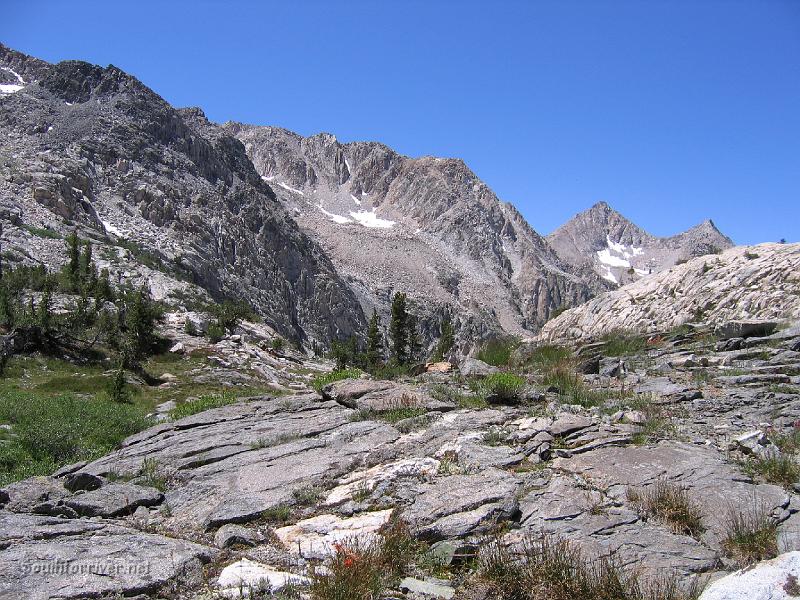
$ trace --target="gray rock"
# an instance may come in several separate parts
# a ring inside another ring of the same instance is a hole
[[[254,546],[263,539],[259,533],[251,529],[239,525],[231,524],[225,524],[218,529],[214,536],[215,545],[219,548],[226,548],[238,544],[249,546]]]
[[[685,384],[672,382],[668,377],[657,377],[648,379],[633,388],[636,393],[641,394],[649,394],[653,396],[655,402],[659,404],[669,404],[686,402],[700,398],[703,396],[702,392],[694,387]]]
[[[85,473],[75,473],[67,475],[64,479],[64,487],[71,492],[82,491],[91,491],[97,489],[103,485],[104,480],[96,475]]]
[[[774,559],[763,561],[742,570],[734,572],[711,583],[702,593],[699,600],[789,600],[796,599],[800,593],[800,552],[794,552],[784,553]]]
[[[485,532],[498,522],[509,518],[517,508],[515,493],[520,482],[516,477],[498,469],[491,468],[478,474],[472,475],[455,475],[439,478],[435,481],[421,486],[413,504],[404,512],[404,516],[420,536],[429,540],[435,540],[464,537],[471,534]]]
[[[445,582],[440,580],[433,581],[416,579],[417,578],[406,577],[399,583],[398,587],[403,593],[410,594],[414,598],[440,598],[449,599],[454,596],[455,590]]]
[[[777,329],[778,322],[770,320],[732,320],[718,325],[715,329],[715,334],[722,339],[757,337],[770,336]]]
[[[468,377],[481,377],[500,372],[500,369],[497,368],[475,358],[468,357],[463,361],[459,367],[461,374]]]
[[[96,597],[133,596],[139,594],[154,594],[168,584],[198,586],[201,580],[203,564],[211,561],[215,551],[205,546],[169,537],[147,533],[107,523],[83,519],[68,519],[18,514],[0,510],[0,598],[24,598],[28,600],[73,599]]]
[[[72,509],[81,516],[115,517],[133,513],[140,506],[154,506],[159,504],[164,500],[164,495],[154,488],[124,483],[111,482],[100,488],[81,494],[75,495],[63,501],[64,505]]]
[[[585,428],[592,426],[593,422],[590,418],[578,415],[563,415],[558,418],[549,426],[548,431],[552,436],[565,436]]]

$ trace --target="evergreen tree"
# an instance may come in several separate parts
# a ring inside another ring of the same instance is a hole
[[[96,300],[101,301],[114,301],[114,293],[111,286],[109,270],[105,267],[101,272],[99,278],[98,278],[94,287],[94,295]]]
[[[80,278],[80,242],[75,230],[66,237],[68,257],[68,262],[65,268],[66,283],[70,291],[77,289]]]
[[[121,363],[107,387],[107,393],[110,400],[119,403],[126,403],[130,402],[130,392],[129,392],[124,369],[122,363]]]
[[[126,349],[128,364],[136,364],[149,353],[154,341],[154,326],[157,314],[147,287],[144,283],[139,290],[129,293],[125,308],[125,327],[127,334]]]
[[[16,312],[12,295],[5,281],[0,282],[0,326],[10,329],[14,327]]]
[[[392,340],[393,357],[397,363],[403,365],[408,362],[408,315],[406,307],[406,294],[398,292],[393,297],[391,311],[390,333]]]
[[[36,322],[43,332],[46,332],[50,330],[52,324],[51,305],[51,293],[49,288],[45,288],[39,303],[36,320]]]
[[[454,345],[454,334],[452,322],[450,314],[446,313],[444,316],[440,326],[440,337],[433,355],[433,361],[438,362],[443,361]]]
[[[92,243],[88,240],[84,242],[84,249],[79,258],[79,263],[78,272],[80,281],[85,284],[89,283],[94,273],[94,266],[92,260]]]
[[[374,367],[383,362],[383,337],[380,330],[380,319],[375,309],[370,320],[367,336],[366,361],[369,367]]]
[[[418,320],[415,314],[408,313],[407,321],[408,325],[408,330],[407,334],[408,342],[408,362],[414,362],[419,358],[422,347],[422,342],[418,327]]]

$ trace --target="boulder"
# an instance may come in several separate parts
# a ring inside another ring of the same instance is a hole
[[[274,532],[277,537],[290,552],[296,553],[305,558],[319,558],[331,554],[336,543],[357,539],[365,543],[374,539],[379,529],[388,522],[394,509],[385,510],[363,513],[350,518],[342,518],[332,514],[324,514],[299,521],[293,525],[278,528]]]
[[[721,578],[709,585],[700,596],[700,600],[793,600],[800,597],[800,552],[796,551],[780,555],[776,558],[761,562]]]
[[[185,345],[181,342],[179,342],[175,344],[169,349],[169,352],[174,354],[178,354],[180,355],[185,353]]]
[[[307,578],[276,569],[244,558],[225,567],[221,572],[217,581],[219,592],[223,597],[236,600],[249,598],[262,597],[258,592],[279,592],[289,584],[300,585],[310,583]]]
[[[89,492],[73,496],[63,501],[64,505],[75,511],[78,515],[85,516],[116,517],[133,513],[140,506],[154,506],[160,504],[165,496],[155,488],[125,483],[118,483],[114,482]]]
[[[564,436],[588,427],[592,426],[593,422],[590,418],[578,415],[566,414],[558,418],[549,426],[548,431],[552,436]]]
[[[755,337],[762,337],[770,335],[777,329],[778,322],[769,320],[732,320],[719,325],[715,329],[715,333],[719,338],[723,339]]]
[[[424,580],[409,577],[405,577],[397,587],[405,594],[411,594],[415,597],[428,598],[443,598],[448,600],[454,596],[455,590],[446,581],[433,579],[431,578]]]
[[[67,475],[64,479],[64,486],[69,492],[84,491],[91,491],[100,488],[103,483],[103,479],[90,473],[81,472],[83,473],[75,473]]]
[[[201,581],[203,565],[212,559],[217,551],[202,545],[100,521],[85,519],[66,519],[0,511],[0,598],[35,600],[127,597],[145,594],[149,597],[156,597],[159,590],[168,585],[198,586]]]
[[[227,548],[237,544],[250,546],[254,546],[262,540],[262,536],[257,532],[243,526],[229,523],[221,526],[217,531],[214,536],[215,545],[219,548]]]
[[[488,375],[501,372],[498,368],[490,365],[480,360],[473,358],[466,358],[459,367],[461,374],[468,377],[484,377]]]

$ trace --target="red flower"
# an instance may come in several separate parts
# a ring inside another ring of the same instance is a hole
[[[345,565],[344,566],[349,568],[349,567],[353,566],[354,562],[354,560],[350,557],[346,557],[343,563]]]

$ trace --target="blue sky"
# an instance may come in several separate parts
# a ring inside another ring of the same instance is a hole
[[[163,2],[3,1],[0,42],[50,61],[77,58],[104,65],[112,63],[135,75],[176,106],[200,106],[212,120],[279,125],[306,135],[327,130],[342,140],[379,140],[411,156],[431,155],[461,157],[503,199],[514,203],[541,234],[602,199],[654,234],[670,235],[710,217],[738,243],[800,239],[800,1],[754,1],[513,2],[425,1]]]

